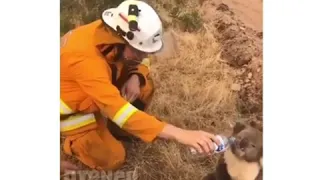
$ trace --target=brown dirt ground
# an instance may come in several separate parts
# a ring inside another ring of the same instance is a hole
[[[204,30],[197,33],[191,33],[183,32],[176,28],[169,29],[170,35],[169,42],[177,42],[170,45],[168,49],[175,49],[176,54],[172,57],[169,50],[165,51],[171,55],[159,56],[151,63],[151,69],[156,88],[154,99],[148,112],[169,122],[184,128],[206,130],[218,134],[228,134],[235,120],[256,121],[262,123],[262,0],[203,0],[197,2],[197,6],[192,6],[199,11],[204,21]],[[174,142],[166,142],[158,140],[153,144],[146,144],[138,141],[129,145],[127,162],[122,169],[134,170],[137,174],[139,180],[175,180],[180,179],[187,180],[197,180],[213,170],[219,155],[211,157],[201,157],[190,155],[187,148]],[[85,167],[75,160],[66,157],[80,166]],[[163,19],[168,19],[167,14],[162,14]]]
[[[221,45],[221,58],[231,65],[237,73],[237,75],[235,83],[240,86],[240,97],[238,103],[241,113],[259,113],[261,117],[262,107],[262,42],[263,34],[261,30],[262,28],[262,1],[258,0],[241,1],[229,0],[224,1],[220,0],[215,0],[213,1],[205,1],[203,4],[203,17],[208,24],[215,27],[212,31],[215,36]]]

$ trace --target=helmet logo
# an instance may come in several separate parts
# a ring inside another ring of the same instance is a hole
[[[111,16],[112,18],[113,14],[113,13],[109,11],[105,11],[104,14],[106,16]]]
[[[152,38],[152,42],[155,43],[159,40],[160,34],[159,33],[157,34]]]
[[[159,40],[158,39],[152,38],[152,42],[155,43]]]

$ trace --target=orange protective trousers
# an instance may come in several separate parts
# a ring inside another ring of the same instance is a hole
[[[117,169],[124,163],[126,155],[125,149],[121,141],[117,140],[114,135],[125,135],[126,133],[119,128],[114,124],[106,125],[113,122],[105,119],[101,114],[96,114],[98,128],[73,135],[66,137],[65,142],[63,148],[66,154],[74,156],[78,159],[83,163],[91,168],[99,170],[113,170]],[[147,77],[145,85],[141,90],[139,98],[135,102],[131,103],[141,110],[145,110],[150,103],[153,93],[154,89],[152,79],[148,78]],[[114,85],[120,89],[124,83],[128,78],[128,73],[127,69],[123,67],[123,65],[118,63],[114,65],[116,68],[117,73],[116,81]],[[117,133],[113,134],[111,132]]]

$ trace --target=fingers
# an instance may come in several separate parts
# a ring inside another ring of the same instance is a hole
[[[126,88],[123,88],[122,92],[121,90],[121,93],[124,99],[131,103],[138,97],[138,94],[133,92],[126,92]]]
[[[212,140],[210,138],[206,137],[204,141],[205,141],[208,148],[209,149],[205,152],[209,153],[213,152],[215,150],[214,147]]]
[[[210,153],[210,148],[211,150],[210,145],[209,143],[211,142],[208,143],[207,141],[209,140],[206,140],[204,137],[201,141],[200,139],[200,143],[199,141],[198,143],[201,147],[202,148],[204,153]]]
[[[199,151],[197,152],[209,154],[210,155],[215,149],[214,150],[215,146],[212,144],[215,143],[219,145],[221,144],[221,143],[218,138],[216,138],[213,134],[202,131],[199,131],[200,138],[197,140],[197,144],[200,146],[202,151],[197,150]]]
[[[135,101],[139,96],[140,95],[140,91],[138,90],[135,90],[127,92],[126,97],[127,95],[127,101],[131,102],[130,103]]]
[[[121,89],[121,94],[124,98],[125,99],[127,100],[126,93],[126,85],[124,85]]]
[[[128,93],[128,99],[127,99],[130,103],[134,101],[136,96],[138,96],[134,93],[130,93],[129,95]]]
[[[134,97],[132,101],[132,102],[136,100],[136,98],[137,100],[140,94],[140,92],[137,92]]]
[[[218,145],[221,145],[222,141],[221,143],[220,141],[215,135],[210,133],[204,132],[205,135],[209,138],[215,143]]]
[[[129,101],[131,103],[135,100],[138,95],[135,93],[128,93],[127,96],[127,101]]]
[[[201,139],[199,143],[203,149],[206,154],[209,154],[215,150],[213,144],[212,140],[210,139],[212,138],[211,134],[201,131],[200,132],[202,136]]]
[[[194,144],[193,147],[198,153],[203,153],[203,150],[199,144]]]
[[[75,173],[73,172],[80,169],[75,165],[71,163],[66,161],[62,161],[60,167],[61,173],[70,173],[68,174]]]
[[[66,175],[75,175],[76,173],[76,171],[74,170],[67,170],[63,173]]]
[[[75,165],[70,163],[66,163],[68,164],[65,164],[65,169],[68,170],[78,170],[79,168]]]

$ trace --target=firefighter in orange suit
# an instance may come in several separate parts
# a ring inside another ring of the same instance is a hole
[[[99,170],[113,170],[119,168],[125,160],[125,150],[123,144],[113,136],[107,127],[105,119],[114,124],[122,130],[146,142],[151,142],[156,138],[162,138],[176,141],[196,149],[201,153],[209,153],[213,152],[212,141],[219,142],[213,134],[202,131],[185,130],[161,121],[143,111],[151,100],[153,89],[152,82],[148,74],[149,54],[159,51],[163,47],[162,36],[162,24],[157,14],[152,7],[142,1],[127,0],[123,2],[116,8],[108,9],[103,12],[101,19],[70,31],[61,38],[60,61],[60,127],[61,135],[65,137],[63,148],[64,152],[77,158],[91,168]],[[125,82],[119,84],[120,80]]]

